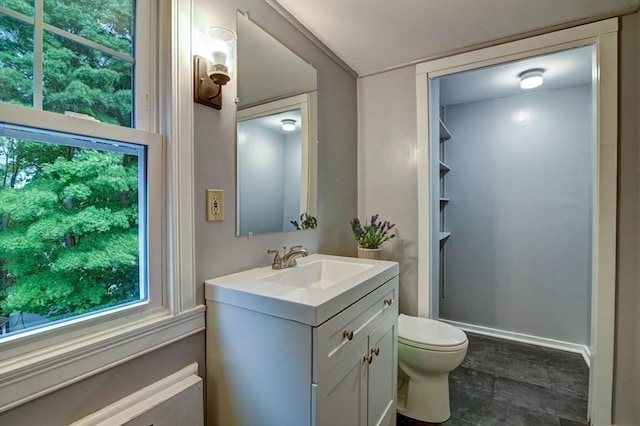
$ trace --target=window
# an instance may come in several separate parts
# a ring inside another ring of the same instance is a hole
[[[148,129],[148,78],[134,78],[134,75],[149,76],[150,19],[134,19],[138,15],[147,17],[151,12],[153,1],[116,0],[3,0],[0,6],[0,101],[60,113],[71,111],[88,115],[101,121],[122,126]]]
[[[41,130],[0,123],[0,178],[3,184],[0,191],[0,262],[2,266],[0,304],[2,316],[2,335],[9,335],[81,315],[146,300],[148,288],[147,272],[146,179],[146,146]]]
[[[151,303],[157,306],[162,302],[150,299],[148,253],[150,225],[147,206],[150,187],[161,182],[151,182],[148,173],[150,166],[162,171],[160,156],[148,156],[149,145],[128,134],[117,140],[112,131],[83,133],[76,120],[42,117],[45,123],[54,123],[54,129],[42,124],[31,113],[21,125],[0,115],[0,341],[19,333],[120,307]],[[58,113],[71,113],[118,126],[149,128],[148,85],[136,84],[134,74],[148,74],[151,12],[152,1],[118,0],[3,0],[0,4],[0,102]],[[138,13],[148,19],[136,20]]]
[[[135,129],[123,127],[117,116],[97,116],[104,123],[72,117],[47,110],[47,70],[37,79],[38,54],[13,54],[4,48],[12,43],[35,53],[45,41],[45,31],[52,33],[52,37],[66,37],[82,45],[89,45],[84,39],[103,45],[107,43],[85,33],[79,35],[83,40],[48,29],[53,25],[45,15],[50,0],[0,0],[0,121],[8,128],[30,133],[4,136],[22,142],[33,142],[42,149],[66,148],[137,163],[139,174],[144,161],[146,176],[138,179],[138,217],[141,221],[131,233],[137,232],[139,243],[146,237],[146,247],[141,247],[138,258],[141,266],[146,264],[147,295],[133,293],[131,299],[122,298],[123,304],[104,311],[98,304],[88,312],[0,338],[0,413],[143,354],[204,330],[204,306],[198,303],[193,262],[193,171],[192,100],[189,88],[179,84],[176,75],[190,75],[191,23],[191,4],[187,2],[169,2],[154,0],[135,1],[135,26],[132,98],[125,102],[124,97],[111,97],[112,101],[132,104],[130,119]],[[61,7],[79,3],[91,5],[90,15],[100,16],[101,2],[90,0],[61,0],[51,4]],[[27,179],[37,179],[32,170],[15,175],[25,183],[19,190],[27,190]],[[33,106],[38,84],[42,86],[43,110]],[[24,30],[19,37],[13,37],[5,24],[10,18],[15,26]],[[102,3],[125,4],[119,0],[103,0]],[[99,84],[93,83],[82,90],[98,89]],[[120,152],[117,145],[130,148],[132,152]],[[158,80],[159,69],[170,70]],[[145,270],[139,271],[138,280],[143,282]],[[146,200],[140,200],[142,190],[146,190]],[[23,96],[27,101],[18,102],[15,96]],[[22,78],[23,85],[13,84]],[[166,136],[153,133],[162,130]],[[98,49],[103,55],[111,53]],[[109,75],[96,72],[96,76]]]

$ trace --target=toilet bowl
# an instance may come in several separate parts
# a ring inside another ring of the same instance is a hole
[[[449,393],[449,386],[448,379],[449,373],[461,364],[467,352],[468,342],[466,334],[461,330],[453,326],[431,319],[408,316],[401,313],[398,318],[398,363],[400,368],[398,382],[398,412],[403,415],[418,420],[433,423],[445,422],[450,416]]]

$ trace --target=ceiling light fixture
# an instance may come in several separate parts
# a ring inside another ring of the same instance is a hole
[[[288,132],[295,131],[296,129],[296,121],[292,119],[285,119],[281,121],[282,125],[282,130]]]
[[[523,72],[518,76],[521,78],[520,85],[521,89],[531,89],[539,86],[543,84],[543,75],[542,77],[543,69],[532,69]]]

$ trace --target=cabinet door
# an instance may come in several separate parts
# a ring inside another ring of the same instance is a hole
[[[371,362],[368,366],[368,426],[393,426],[396,422],[397,362],[397,315],[389,318],[378,327],[369,337],[369,352],[373,357]]]
[[[368,339],[363,339],[349,355],[342,360],[330,373],[320,378],[316,391],[315,422],[316,426],[365,426],[367,422],[367,372],[368,362],[364,359],[368,351]]]

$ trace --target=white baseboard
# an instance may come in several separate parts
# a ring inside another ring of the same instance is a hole
[[[591,352],[588,346],[552,339],[535,336],[509,331],[482,326],[459,322],[440,318],[439,321],[450,324],[468,332],[483,335],[530,344],[581,354],[588,367],[590,367]]]

